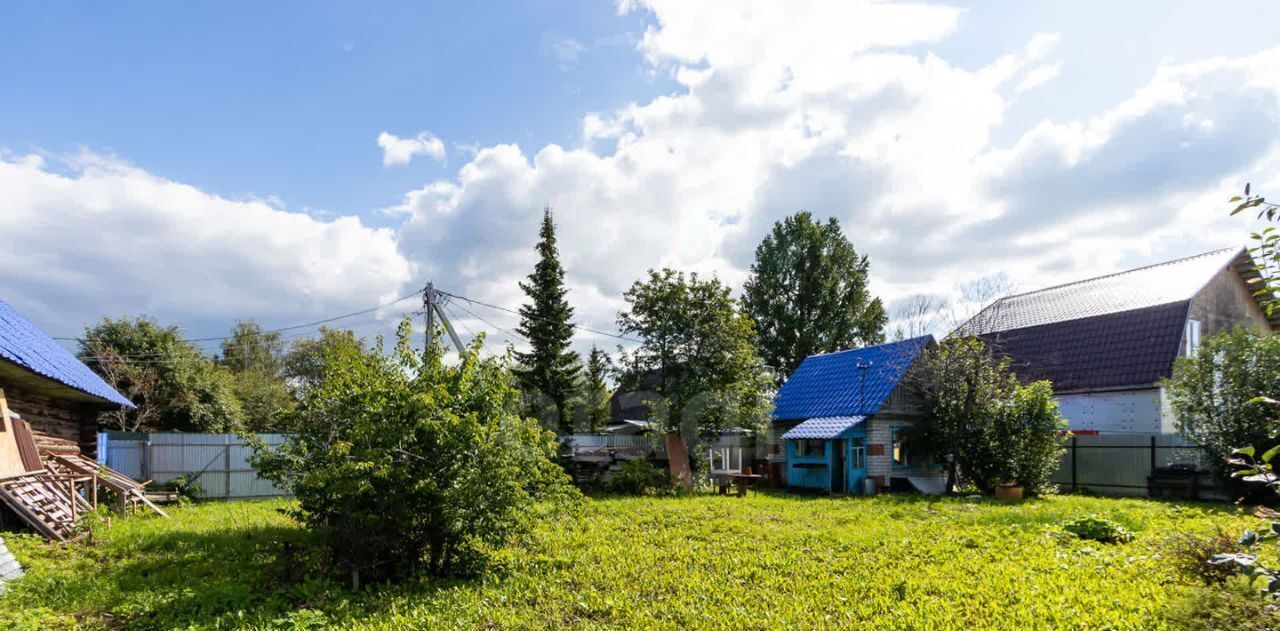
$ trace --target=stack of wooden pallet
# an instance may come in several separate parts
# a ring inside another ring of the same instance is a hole
[[[93,507],[75,491],[75,481],[43,470],[17,475],[0,480],[0,499],[35,530],[49,539],[60,541],[69,541],[79,537],[78,518]]]
[[[92,479],[95,498],[97,488],[101,487],[114,493],[122,510],[126,511],[142,506],[149,508],[161,516],[168,517],[166,513],[146,497],[145,485],[80,454],[65,454],[45,453],[45,461],[47,468],[64,476],[86,478]]]

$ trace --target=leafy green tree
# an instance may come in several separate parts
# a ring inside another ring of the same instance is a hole
[[[665,269],[660,272],[650,270],[647,279],[638,281],[623,295],[629,308],[618,315],[618,325],[624,333],[642,338],[643,343],[625,356],[622,362],[637,374],[655,374],[656,393],[663,398],[658,411],[668,431],[682,431],[691,454],[700,453],[699,442],[732,427],[761,431],[765,428],[772,410],[773,382],[755,346],[755,333],[751,319],[740,310],[729,289],[717,279],[703,280],[696,275]]]
[[[265,332],[257,323],[250,321],[237,321],[232,328],[231,336],[222,341],[222,363],[236,373],[251,371],[267,375],[279,375],[283,367],[284,344],[280,332]]]
[[[231,336],[222,342],[222,363],[232,371],[234,392],[241,405],[245,419],[245,429],[252,431],[267,431],[279,429],[278,415],[291,408],[294,402],[285,381],[283,373],[284,359],[284,345],[280,332],[264,332],[257,323],[241,321],[233,327]]]
[[[1062,456],[1066,422],[1058,411],[1050,383],[1042,381],[1023,386],[1011,370],[1008,359],[996,359],[982,341],[975,338],[952,338],[925,350],[912,367],[909,380],[922,396],[925,414],[916,426],[912,441],[927,453],[943,455],[948,464],[947,493],[953,493],[961,477],[987,493],[1002,483],[1018,483],[1031,493],[1044,491]]]
[[[133,319],[106,319],[88,328],[79,343],[78,355],[88,366],[121,391],[130,395],[139,409],[127,413],[123,423],[146,431],[238,431],[243,425],[243,411],[235,395],[232,373],[182,337],[178,327],[164,327],[145,317]],[[106,418],[114,426],[118,419]]]
[[[465,574],[482,569],[488,554],[533,525],[540,510],[550,510],[559,504],[540,504],[546,500],[566,501],[576,496],[562,468],[554,462],[556,437],[515,412],[519,396],[503,363],[480,359],[481,342],[474,341],[456,364],[445,364],[439,344],[422,354],[409,347],[410,323],[402,321],[394,351],[384,355],[381,346],[369,351],[348,338],[323,347],[323,380],[306,389],[290,423],[295,433],[277,450],[260,445],[253,460],[263,476],[290,490],[298,501],[293,515],[308,528],[321,534],[334,558],[358,585],[362,579],[396,579],[423,572],[438,576]]]
[[[536,247],[539,258],[534,270],[520,286],[530,301],[519,309],[521,321],[516,331],[530,342],[530,352],[515,354],[520,366],[516,372],[523,389],[530,395],[547,397],[553,405],[557,426],[562,433],[572,433],[572,417],[568,408],[569,399],[573,396],[580,367],[577,353],[569,350],[574,330],[572,323],[573,309],[568,303],[563,268],[559,260],[552,211],[546,207],[540,231],[540,240]]]
[[[282,372],[286,383],[296,399],[300,399],[305,391],[322,383],[326,367],[325,360],[328,349],[352,346],[364,350],[368,350],[362,340],[349,330],[334,329],[321,326],[316,337],[295,340],[282,358]]]
[[[880,299],[870,295],[868,284],[869,261],[857,253],[834,217],[820,224],[805,210],[775,223],[770,234],[757,247],[750,275],[744,286],[743,305],[755,322],[762,354],[766,362],[788,375],[810,354],[830,352],[882,342],[888,319]]]
[[[1261,393],[1280,393],[1280,371],[1268,367],[1280,366],[1280,337],[1252,328],[1239,326],[1204,340],[1194,357],[1179,358],[1175,364],[1173,374],[1167,385],[1179,430],[1204,448],[1222,480],[1229,480],[1225,460],[1237,448],[1253,444],[1261,451],[1277,443],[1280,438],[1280,428],[1275,421],[1275,408],[1258,399]]]

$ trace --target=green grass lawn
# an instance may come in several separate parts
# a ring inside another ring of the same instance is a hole
[[[761,494],[744,499],[710,496],[671,499],[631,498],[585,500],[581,513],[548,519],[529,537],[501,552],[497,566],[484,578],[468,581],[423,580],[392,586],[370,586],[358,592],[319,577],[290,584],[282,554],[285,541],[301,542],[305,535],[279,511],[284,502],[206,504],[174,510],[171,521],[152,517],[119,518],[99,531],[92,545],[51,546],[30,535],[5,537],[29,573],[0,596],[0,628],[348,628],[352,629],[455,628],[848,628],[859,624],[889,629],[968,628],[1158,628],[1163,607],[1180,589],[1179,580],[1160,563],[1158,542],[1173,530],[1198,531],[1221,525],[1236,530],[1257,523],[1228,507],[1062,496],[1005,505],[990,501],[889,496],[833,499]],[[1107,545],[1065,537],[1055,525],[1086,514],[1104,514],[1137,534],[1132,544]]]

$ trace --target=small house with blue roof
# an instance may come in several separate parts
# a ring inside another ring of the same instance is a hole
[[[114,389],[71,353],[6,303],[0,300],[0,389],[11,413],[22,420],[22,432],[28,427],[39,452],[82,454],[91,458],[97,454],[97,418],[104,411],[133,407],[133,403]],[[15,430],[14,418],[0,419],[0,442],[12,442]],[[6,460],[4,450],[0,450],[0,460]]]
[[[922,351],[935,343],[932,335],[879,345],[807,357],[779,390],[775,402],[773,435],[779,437],[785,459],[784,472],[789,486],[824,490],[839,493],[862,493],[865,480],[873,480],[878,488],[911,488],[908,479],[938,478],[942,473],[925,454],[912,453],[907,442],[908,431],[919,416],[919,404],[906,380],[910,367]]]

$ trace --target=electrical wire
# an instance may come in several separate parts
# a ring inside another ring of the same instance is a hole
[[[462,300],[475,305],[482,306],[521,316],[522,318],[527,317],[518,311],[497,305],[476,300],[463,296],[440,290],[436,290],[436,293]],[[620,334],[608,332],[590,328],[576,323],[567,323],[572,327],[580,330],[610,337],[625,341],[640,344],[644,341],[627,337]],[[543,321],[551,321],[544,318],[534,318]]]
[[[370,313],[393,305],[408,299],[423,294],[421,289],[391,301],[368,308],[311,322],[261,331],[262,335],[277,333],[313,327],[356,316]],[[221,336],[197,338],[186,338],[181,341],[194,343],[201,342],[221,341],[235,338],[234,334],[226,336]],[[74,337],[54,337],[55,340],[84,342],[84,338]]]

